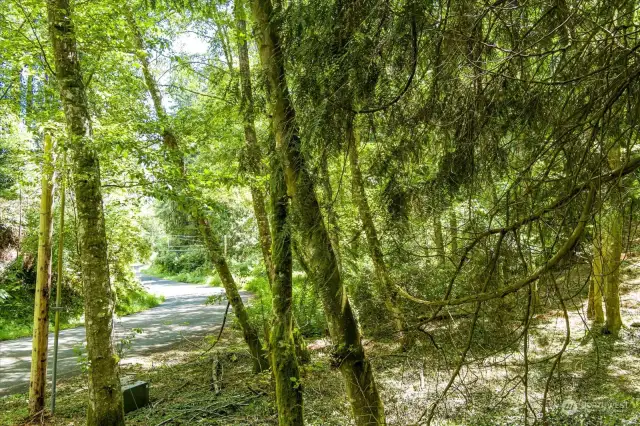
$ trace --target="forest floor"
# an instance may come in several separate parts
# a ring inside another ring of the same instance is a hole
[[[528,399],[533,410],[528,413],[528,424],[534,424],[534,411],[539,422],[545,388],[549,388],[546,406],[548,424],[554,425],[640,425],[640,328],[630,325],[640,323],[640,278],[628,276],[621,288],[622,312],[626,326],[617,339],[590,332],[584,313],[586,306],[567,306],[572,333],[552,380],[546,380],[553,361],[541,363],[541,359],[562,349],[566,335],[564,310],[548,311],[535,317],[536,326],[531,329],[528,370]],[[143,380],[150,382],[151,405],[127,414],[127,425],[277,425],[270,372],[252,376],[250,359],[238,330],[227,326],[218,345],[211,349],[217,331],[203,339],[185,339],[162,352],[151,355],[143,365],[132,364],[123,366],[121,375],[124,382]],[[465,365],[445,401],[439,405],[432,425],[524,425],[524,387],[522,383],[522,352],[510,349]],[[456,362],[456,353],[448,354],[451,362],[445,362],[428,341],[405,353],[399,353],[393,342],[365,341],[385,405],[388,423],[395,425],[416,424],[443,389]],[[330,344],[325,338],[309,342],[313,360],[302,369],[306,422],[311,425],[346,425],[353,424],[340,373],[330,366]],[[60,381],[56,418],[43,417],[30,422],[27,418],[27,394],[0,398],[0,425],[32,424],[83,425],[85,415],[86,379],[83,375]],[[214,359],[224,365],[220,392],[213,390],[212,363]],[[640,269],[638,264],[627,268],[636,274]],[[462,327],[467,319],[463,319],[455,326]]]

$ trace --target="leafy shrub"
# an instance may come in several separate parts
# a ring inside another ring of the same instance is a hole
[[[160,272],[168,274],[178,274],[188,272],[193,272],[207,270],[211,270],[205,251],[201,247],[195,246],[182,253],[168,250],[162,250],[154,260],[154,266],[158,267]]]
[[[36,259],[29,256],[20,256],[9,265],[0,277],[0,328],[3,332],[0,336],[0,340],[19,337],[30,334],[33,320],[33,312],[36,277]],[[71,275],[62,281],[63,309],[59,312],[62,325],[74,322],[79,318],[83,310],[83,300],[81,292],[81,285],[77,276]],[[56,301],[57,276],[55,274],[52,278],[52,289],[51,300]],[[50,321],[53,322],[54,316],[54,311],[50,310]]]
[[[124,316],[132,314],[146,309],[155,307],[164,301],[163,297],[156,296],[147,292],[139,284],[135,283],[127,286],[121,286],[117,287],[117,301],[115,310],[117,315]]]

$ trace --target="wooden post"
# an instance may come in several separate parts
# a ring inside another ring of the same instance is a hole
[[[29,393],[29,410],[32,415],[44,410],[49,323],[49,302],[51,283],[52,227],[53,183],[52,139],[50,134],[45,134],[44,143],[43,164],[41,178],[41,193],[38,254],[34,314],[31,369],[31,375]]]

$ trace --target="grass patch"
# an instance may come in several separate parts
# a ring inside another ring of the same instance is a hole
[[[0,341],[17,339],[24,337],[31,337],[33,333],[32,330],[32,325],[20,324],[0,319]],[[77,327],[83,325],[83,322],[79,319],[73,320],[75,321],[60,324],[60,330],[63,330]],[[50,322],[49,331],[54,333],[54,324]]]
[[[155,307],[164,302],[164,296],[157,296],[147,292],[141,287],[128,290],[124,295],[119,297],[116,307],[116,314],[119,316],[126,316]],[[26,337],[30,337],[33,333],[31,324],[27,324],[20,322],[15,322],[0,318],[0,341],[11,340]],[[60,329],[63,330],[77,327],[83,325],[83,322],[79,317],[68,322],[64,322],[60,324]],[[54,324],[50,321],[49,331],[54,332]]]
[[[21,324],[16,324],[6,320],[0,319],[0,341],[5,340],[10,340],[28,336],[32,335],[32,327],[27,325]]]
[[[181,272],[176,274],[165,272],[159,265],[152,265],[145,269],[141,270],[141,273],[156,277],[184,283],[203,284],[218,286],[221,284],[218,277],[203,272],[199,270],[192,272]]]
[[[115,311],[118,316],[126,316],[158,306],[165,300],[163,296],[157,296],[147,292],[142,287],[130,289],[122,296],[119,297]]]

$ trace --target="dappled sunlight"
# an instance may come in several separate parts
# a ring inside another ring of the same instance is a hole
[[[309,1],[284,3],[273,1],[7,1],[0,18],[0,144],[0,424],[113,425],[411,425],[415,426],[640,424],[640,0],[484,1]],[[59,361],[53,365],[53,328],[61,331]],[[50,374],[59,367],[60,387]],[[120,387],[137,380],[145,386]]]
[[[640,390],[640,384],[636,377],[640,367],[640,329],[631,325],[640,318],[640,282],[634,275],[621,283],[622,317],[626,327],[622,330],[618,339],[608,336],[601,336],[599,326],[594,330],[594,323],[586,318],[586,299],[576,298],[576,303],[568,306],[571,339],[563,354],[560,369],[562,388],[558,389],[556,384],[551,384],[556,394],[548,395],[547,410],[556,409],[565,398],[573,398],[587,408],[616,403],[606,399],[615,393],[637,395]],[[517,350],[503,350],[490,356],[481,356],[474,361],[465,363],[453,388],[438,409],[448,417],[462,416],[471,424],[483,415],[475,407],[498,411],[504,415],[511,412],[515,419],[520,419],[516,413],[522,409],[524,394],[521,378],[525,361],[521,341]],[[372,361],[377,370],[385,372],[379,374],[383,395],[387,402],[389,421],[405,425],[410,418],[414,421],[441,395],[447,384],[456,360],[448,364],[440,356],[427,355],[423,358],[399,355],[388,352],[387,357],[374,357]],[[548,370],[553,360],[540,362],[548,357],[561,351],[567,330],[562,310],[549,310],[535,316],[530,328],[528,356],[529,377],[528,398],[533,407],[541,409]],[[428,330],[432,332],[445,325],[448,330],[464,330],[468,322],[452,319],[449,324],[431,323]],[[632,265],[626,269],[635,274],[639,265]]]

